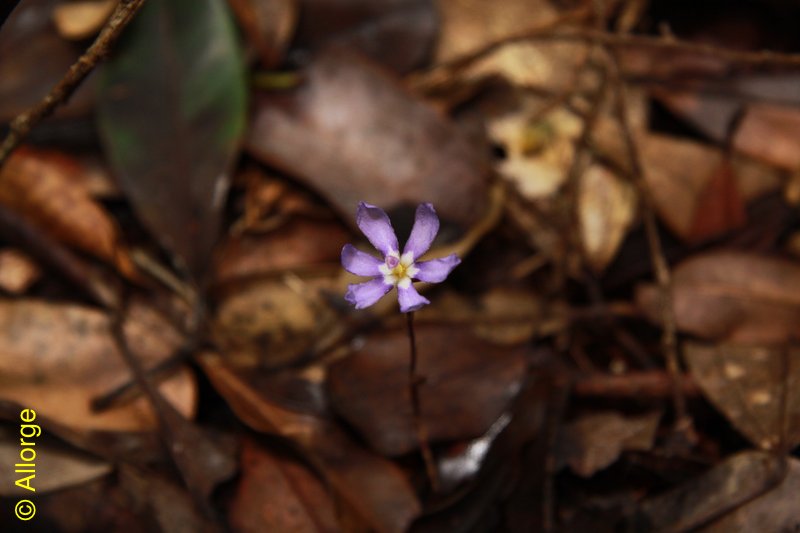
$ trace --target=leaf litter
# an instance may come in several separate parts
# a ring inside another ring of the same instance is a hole
[[[0,159],[0,459],[11,465],[20,409],[35,408],[42,424],[40,518],[62,530],[94,528],[178,531],[512,531],[601,530],[669,531],[794,530],[800,522],[796,501],[799,424],[797,334],[800,317],[797,197],[797,45],[783,23],[799,13],[790,3],[698,10],[645,2],[451,1],[149,0],[93,75],[55,116],[22,115],[34,126],[22,147]],[[417,313],[418,382],[409,383],[409,344],[396,303],[387,300],[355,312],[342,297],[355,278],[340,267],[344,243],[360,244],[352,214],[361,200],[388,212],[401,243],[412,229],[414,207],[431,202],[443,224],[427,258],[457,255],[462,262],[443,283],[416,286],[431,304]],[[7,123],[44,97],[91,38],[104,34],[112,3],[30,0],[19,4],[0,28],[0,113]],[[439,485],[432,485],[410,400],[416,388]],[[728,27],[747,37],[731,41]]]

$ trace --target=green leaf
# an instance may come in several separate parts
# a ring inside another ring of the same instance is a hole
[[[166,249],[172,252],[198,281],[206,271],[210,253],[218,234],[220,216],[229,183],[229,170],[239,148],[244,129],[246,108],[246,73],[236,31],[224,0],[149,0],[128,29],[113,56],[100,75],[98,118],[102,141],[117,177],[140,219]]]

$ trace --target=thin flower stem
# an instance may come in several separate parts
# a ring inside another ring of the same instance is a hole
[[[417,352],[415,336],[413,325],[413,312],[406,313],[409,340],[410,344],[410,359],[408,381],[409,390],[412,407],[412,418],[425,467],[432,491],[435,493],[439,491],[439,481],[436,467],[433,455],[429,443],[427,429],[422,417],[421,410],[421,404],[419,392],[419,386],[422,382],[422,378],[417,373]]]

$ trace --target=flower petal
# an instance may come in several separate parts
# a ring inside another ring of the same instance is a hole
[[[400,311],[404,313],[415,311],[430,303],[427,299],[418,293],[412,284],[410,284],[405,288],[398,287],[398,298],[400,306]]]
[[[439,230],[439,220],[431,203],[421,203],[416,210],[414,226],[404,248],[404,253],[412,252],[414,259],[418,258],[426,252],[430,247]]]
[[[346,244],[343,248],[341,254],[341,260],[343,267],[349,272],[361,276],[377,276],[381,275],[380,268],[384,263],[378,259],[357,249],[352,244]]]
[[[461,261],[455,253],[443,258],[414,263],[419,270],[413,277],[421,281],[436,283],[444,281],[449,274]]]
[[[356,309],[363,309],[374,304],[392,288],[392,285],[384,283],[383,278],[377,278],[363,283],[349,285],[345,297],[348,302],[354,305]]]
[[[381,209],[373,205],[364,202],[360,202],[357,210],[356,221],[358,226],[374,247],[378,250],[385,256],[392,251],[399,251],[398,241],[390,221],[386,213]]]

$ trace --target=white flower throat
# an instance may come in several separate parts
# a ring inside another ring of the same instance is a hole
[[[384,265],[380,265],[379,270],[383,276],[384,283],[403,289],[409,288],[412,278],[419,272],[419,268],[415,266],[414,261],[413,252],[406,252],[401,257],[397,251],[391,251],[386,256]]]

